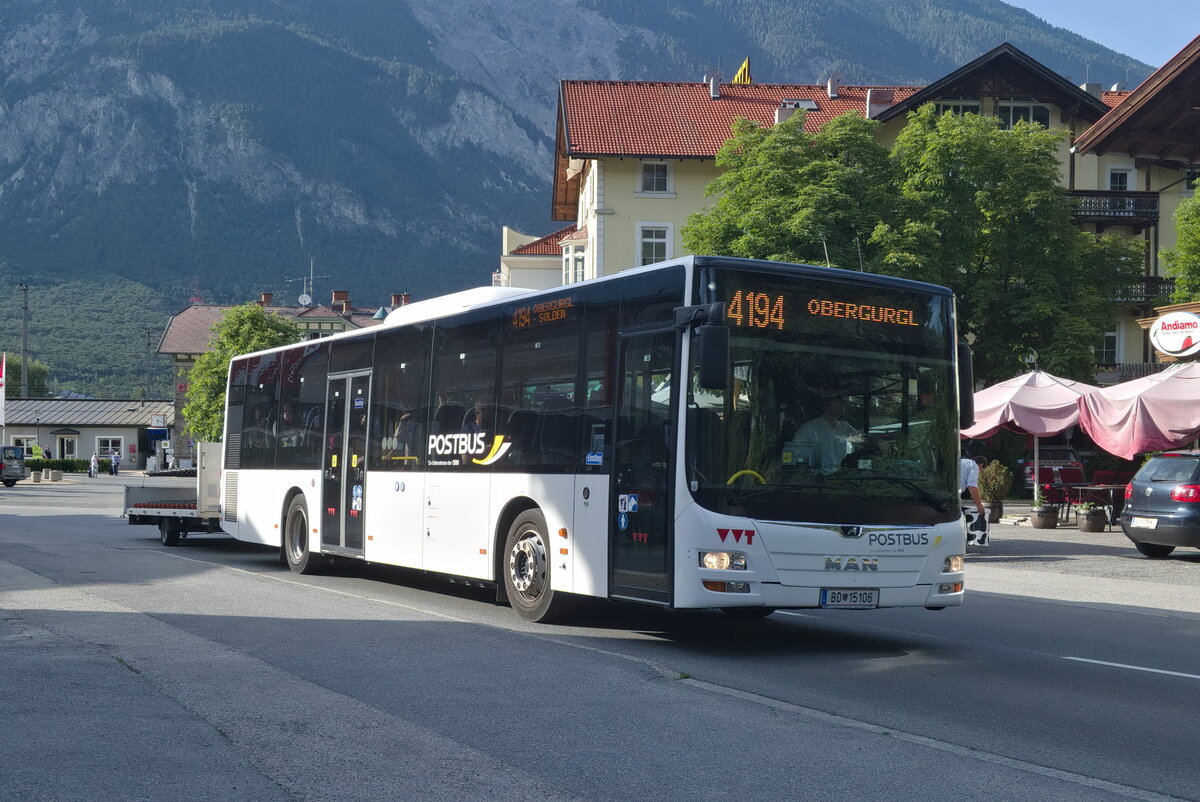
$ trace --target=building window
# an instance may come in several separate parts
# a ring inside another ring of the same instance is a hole
[[[581,246],[576,246],[574,250],[573,265],[573,281],[577,282],[585,280],[585,248]]]
[[[1130,184],[1132,169],[1126,168],[1110,168],[1108,174],[1108,187],[1109,191],[1125,192],[1131,189]]]
[[[12,437],[12,445],[22,449],[26,459],[31,458],[33,454],[33,447],[36,443],[36,438],[32,436],[27,437]]]
[[[961,116],[968,113],[976,114],[980,114],[980,102],[956,101],[951,102],[940,102],[935,104],[935,109],[938,115],[949,113]]]
[[[640,166],[640,172],[635,196],[674,197],[673,176],[673,164],[663,161],[641,161]]]
[[[562,284],[565,285],[572,283],[571,278],[572,274],[573,246],[568,245],[563,247],[562,276]]]
[[[61,459],[75,459],[77,456],[77,437],[73,436],[60,436],[57,438],[58,446],[56,456]]]
[[[1197,185],[1200,182],[1200,170],[1185,170],[1182,193],[1188,195],[1193,195]]]
[[[96,437],[96,452],[100,458],[110,457],[114,454],[121,454],[123,447],[123,438],[119,437]]]
[[[1116,330],[1105,332],[1100,343],[1095,349],[1095,358],[1096,364],[1105,366],[1118,364],[1119,360],[1119,332]]]
[[[637,229],[638,252],[640,265],[648,265],[671,258],[671,242],[672,226],[668,223],[639,223]]]
[[[1032,104],[1005,104],[1000,105],[998,117],[999,116],[1002,128],[1010,129],[1021,121],[1037,123],[1049,129],[1050,114],[1047,106]]]

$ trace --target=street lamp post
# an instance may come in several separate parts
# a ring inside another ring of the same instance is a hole
[[[40,450],[40,415],[35,415],[35,444]]]

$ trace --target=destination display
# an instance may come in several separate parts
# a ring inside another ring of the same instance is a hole
[[[511,326],[515,329],[522,329],[565,321],[572,319],[576,305],[574,296],[570,296],[519,307],[514,310],[511,320]]]

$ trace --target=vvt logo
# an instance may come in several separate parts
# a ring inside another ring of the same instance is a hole
[[[752,545],[755,534],[755,530],[720,529],[716,530],[721,542],[724,543],[731,534],[735,543],[740,543],[743,536],[747,545]]]

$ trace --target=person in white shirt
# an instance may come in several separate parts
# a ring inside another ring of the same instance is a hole
[[[784,448],[784,464],[798,464],[807,462],[816,473],[829,474],[839,470],[844,459],[853,449],[852,444],[863,441],[862,435],[855,427],[840,418],[845,414],[845,399],[837,394],[823,398],[821,414],[800,425],[792,439]]]
[[[967,520],[968,536],[967,545],[989,546],[987,517],[978,486],[979,471],[985,460],[980,457],[973,458],[963,457],[960,461],[960,491],[963,502],[963,513]],[[972,510],[968,502],[973,502],[974,510]]]

